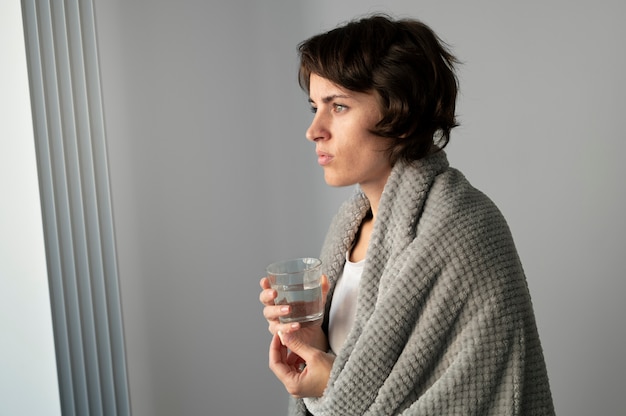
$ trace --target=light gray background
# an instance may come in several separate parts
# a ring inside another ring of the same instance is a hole
[[[296,43],[358,15],[378,10],[422,19],[433,27],[465,64],[460,68],[461,92],[458,109],[462,126],[454,131],[448,150],[450,161],[498,204],[510,223],[527,274],[543,344],[557,412],[564,415],[624,414],[623,398],[626,363],[622,355],[626,343],[624,293],[625,199],[623,158],[626,153],[624,125],[626,82],[624,7],[619,1],[388,1],[230,1],[96,0],[96,17],[132,404],[134,416],[284,414],[286,394],[267,366],[268,334],[258,301],[258,282],[267,263],[285,257],[317,254],[331,216],[349,190],[327,189],[304,133],[310,119],[306,98],[296,85]]]

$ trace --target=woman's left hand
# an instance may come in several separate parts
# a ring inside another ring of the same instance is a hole
[[[321,397],[329,381],[330,373],[334,360],[334,356],[304,342],[297,332],[284,334],[280,333],[274,335],[270,346],[269,357],[269,364],[270,368],[292,396],[297,398],[310,397]]]

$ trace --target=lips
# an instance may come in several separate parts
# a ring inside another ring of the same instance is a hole
[[[331,154],[321,151],[317,151],[318,160],[318,164],[322,166],[324,166],[328,164],[332,161],[333,157]]]

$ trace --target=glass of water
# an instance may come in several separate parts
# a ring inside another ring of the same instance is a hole
[[[290,314],[280,317],[280,323],[300,322],[302,326],[321,324],[324,309],[321,286],[321,260],[314,258],[297,258],[271,263],[266,269],[271,286],[278,294],[274,301],[275,305],[291,305],[291,310]]]

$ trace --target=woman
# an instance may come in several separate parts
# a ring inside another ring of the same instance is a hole
[[[506,222],[494,204],[483,194],[471,186],[461,173],[449,166],[443,150],[455,125],[457,79],[454,73],[455,59],[429,27],[415,20],[394,20],[378,14],[313,37],[300,45],[299,85],[307,92],[315,116],[305,136],[314,144],[327,183],[332,186],[357,185],[354,196],[343,204],[331,225],[322,250],[326,312],[323,326],[309,327],[279,323],[278,318],[289,313],[289,308],[272,304],[276,295],[264,277],[260,297],[272,337],[269,357],[270,367],[292,396],[290,415],[385,415],[408,414],[431,415],[550,415],[554,413],[546,369],[524,273]]]

